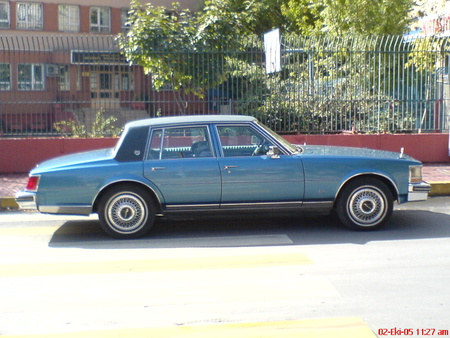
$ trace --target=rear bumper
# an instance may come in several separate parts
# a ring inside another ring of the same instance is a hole
[[[431,189],[431,185],[429,183],[425,182],[421,182],[419,183],[411,183],[409,184],[408,197],[408,201],[422,201],[427,200],[428,196],[429,193]]]
[[[15,198],[16,201],[19,206],[20,209],[25,210],[37,210],[36,198],[36,194],[32,192],[22,191],[16,193]]]

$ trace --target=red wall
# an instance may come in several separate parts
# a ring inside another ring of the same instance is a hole
[[[352,135],[334,134],[332,135],[293,135],[285,136],[291,143],[302,144],[328,145],[345,146],[368,148],[398,152],[403,148],[405,153],[423,162],[432,163],[450,163],[450,147],[449,134],[390,134]]]
[[[449,148],[449,134],[428,134],[394,135],[387,134],[373,135],[285,135],[286,139],[293,143],[301,144],[333,145],[363,147],[399,152],[403,146],[405,153],[423,162],[450,163]],[[0,139],[0,173],[15,173],[27,172],[40,162],[50,158],[76,152],[105,148],[114,146],[118,139],[112,138],[84,139],[68,138],[30,139]]]
[[[116,138],[81,139],[73,138],[56,138],[36,139],[31,138],[27,139],[0,139],[0,173],[15,173],[27,172],[44,160],[55,157],[72,153],[96,149],[106,148],[114,146],[117,140]]]

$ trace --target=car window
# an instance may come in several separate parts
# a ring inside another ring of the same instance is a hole
[[[153,131],[150,143],[149,159],[169,159],[186,158],[213,157],[210,139],[207,127],[184,127],[180,128],[176,128],[160,129]]]
[[[224,157],[243,156],[250,156],[265,155],[273,144],[263,136],[249,126],[219,126],[217,127],[221,143],[222,150]]]

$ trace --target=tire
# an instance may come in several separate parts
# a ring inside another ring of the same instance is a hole
[[[394,199],[392,194],[388,187],[382,182],[375,178],[360,178],[350,182],[344,187],[339,196],[336,206],[336,210],[340,220],[344,225],[353,230],[361,230],[365,231],[376,230],[382,227],[390,217],[393,211],[393,203]]]
[[[131,185],[121,185],[111,188],[100,200],[98,212],[100,223],[104,231],[109,235],[115,238],[124,239],[138,238],[147,234],[153,225],[155,220],[155,208],[150,195],[146,190],[140,187]]]

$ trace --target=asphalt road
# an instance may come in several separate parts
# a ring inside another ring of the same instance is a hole
[[[35,213],[0,212],[0,337],[99,337],[331,337],[450,336],[450,197],[435,197],[426,202],[399,205],[385,229],[374,232],[354,232],[346,230],[332,216],[300,217],[267,217],[205,218],[198,220],[159,221],[149,236],[138,240],[119,241],[108,238],[100,229],[95,217],[76,217],[48,216]]]

